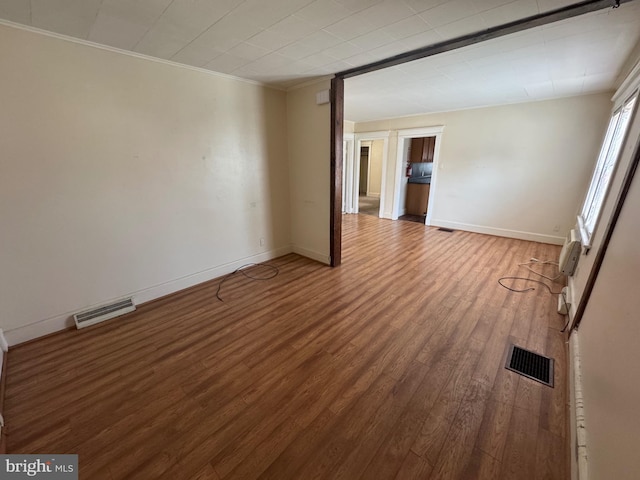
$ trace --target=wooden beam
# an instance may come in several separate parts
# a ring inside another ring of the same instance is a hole
[[[330,255],[331,259],[330,266],[335,267],[341,265],[342,209],[343,142],[344,114],[344,82],[342,78],[334,77],[331,83],[331,188],[330,196],[331,200],[330,211]]]
[[[532,28],[545,25],[607,8],[613,8],[618,4],[627,3],[634,0],[592,0],[588,0],[555,10],[528,17],[484,30],[416,49],[365,65],[342,71],[335,75],[342,78],[348,78],[394,66],[483,42]]]

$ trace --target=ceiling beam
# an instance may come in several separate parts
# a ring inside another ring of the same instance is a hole
[[[614,8],[620,5],[634,0],[588,0],[551,11],[532,16],[491,28],[427,46],[396,55],[392,57],[336,73],[336,76],[344,79],[383,69],[457,49],[497,38],[532,28],[549,24],[607,8]]]

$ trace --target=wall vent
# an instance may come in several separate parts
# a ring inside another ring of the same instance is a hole
[[[74,320],[78,329],[108,320],[109,319],[134,311],[136,308],[131,297],[121,300],[80,312],[73,315]]]

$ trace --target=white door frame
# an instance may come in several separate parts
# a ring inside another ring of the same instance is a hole
[[[427,213],[425,220],[425,225],[431,225],[432,213],[435,205],[437,184],[437,173],[439,169],[439,154],[444,126],[440,125],[438,126],[426,127],[398,130],[398,142],[395,168],[396,172],[395,176],[396,180],[394,190],[394,203],[392,217],[393,220],[397,220],[399,216],[401,200],[400,196],[402,189],[402,181],[406,179],[404,170],[405,158],[404,160],[405,142],[409,142],[412,138],[427,137],[436,137],[433,164],[434,162],[430,188]]]
[[[353,168],[352,168],[354,160],[354,133],[343,133],[343,163],[342,186],[342,213],[353,213],[352,192],[351,190],[353,186]]]
[[[386,172],[388,164],[388,155],[389,131],[375,131],[371,132],[355,133],[355,151],[360,152],[361,142],[366,141],[383,140],[382,171],[381,190],[380,199],[379,218],[383,218],[384,207],[387,199],[385,194],[386,184]],[[355,206],[354,213],[358,213],[359,209],[358,201],[360,165],[359,158],[357,162],[353,161],[353,174],[352,201]]]

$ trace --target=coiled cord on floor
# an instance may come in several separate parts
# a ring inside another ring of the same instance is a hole
[[[254,280],[264,281],[271,279],[275,277],[279,274],[279,270],[277,266],[266,264],[262,264],[251,263],[240,266],[232,272],[223,277],[219,284],[216,292],[216,296],[219,301],[225,301],[221,298],[220,293],[222,286],[226,280],[237,273],[240,273],[247,278]],[[248,274],[245,270],[251,267],[256,267],[254,266],[265,267],[271,270],[271,272],[269,275],[262,277]]]

